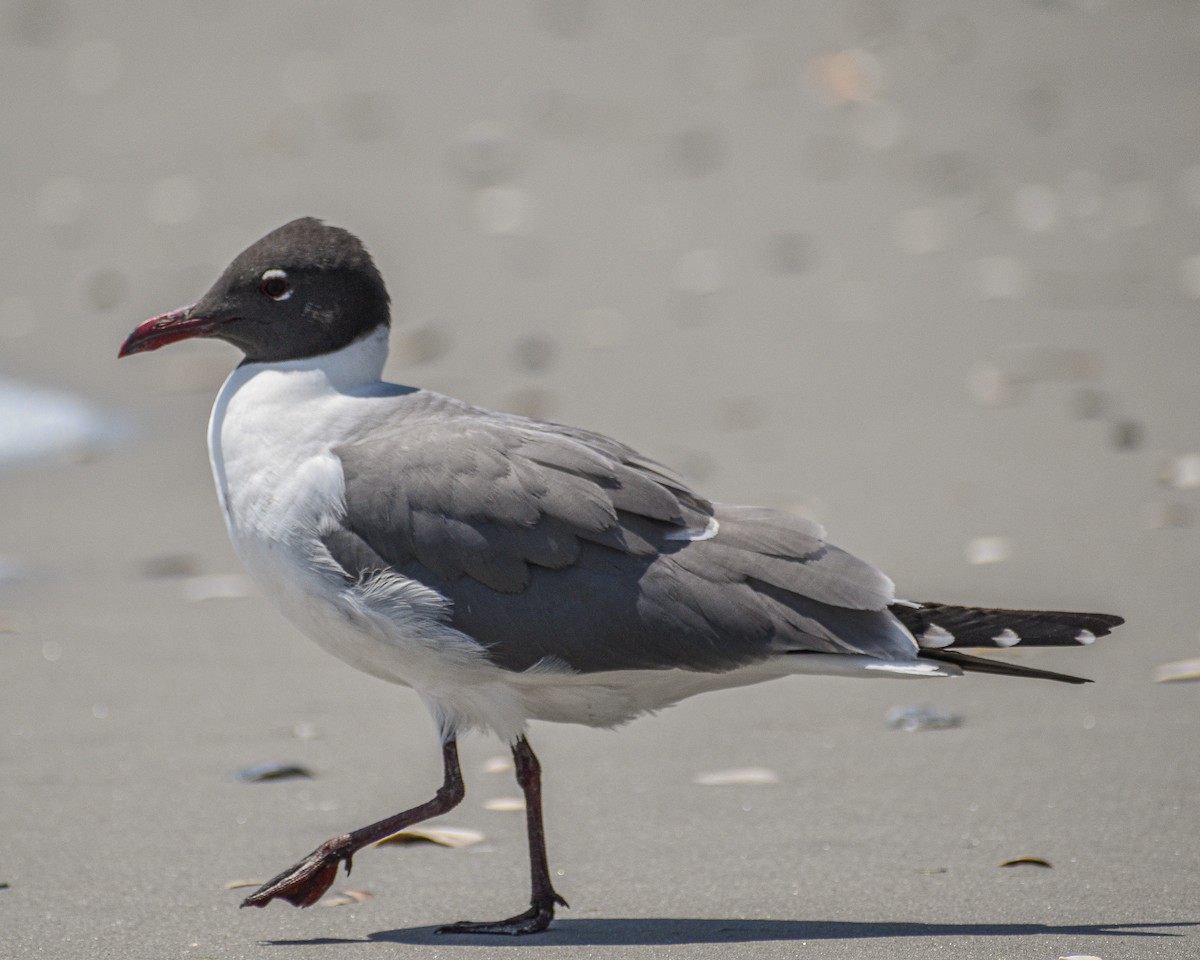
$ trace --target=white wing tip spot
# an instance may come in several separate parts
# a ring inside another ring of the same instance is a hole
[[[992,638],[997,645],[1003,647],[1010,647],[1019,643],[1021,638],[1018,634],[1011,629],[1006,628]]]
[[[714,538],[719,530],[719,523],[715,517],[710,517],[703,532],[688,529],[671,531],[664,535],[664,539],[680,541],[702,541]]]
[[[923,647],[942,648],[951,645],[955,639],[952,633],[939,625],[933,624],[926,628],[919,638],[919,645]]]
[[[1088,645],[1094,643],[1096,636],[1092,631],[1085,629],[1081,629],[1075,636],[1074,638],[1076,642],[1082,645]]]

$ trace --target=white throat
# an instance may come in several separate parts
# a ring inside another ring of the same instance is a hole
[[[379,381],[388,355],[389,328],[382,324],[370,333],[333,352],[303,359],[276,362],[246,363],[238,367],[228,379],[233,380],[241,373],[243,382],[263,370],[284,374],[313,372],[324,378],[329,387],[338,392],[351,393]]]
[[[382,325],[370,334],[333,353],[290,361],[244,363],[233,370],[216,396],[209,423],[209,452],[219,497],[228,519],[231,459],[250,464],[249,475],[258,476],[258,464],[269,463],[269,455],[274,455],[278,464],[306,455],[311,447],[328,443],[328,436],[337,436],[336,420],[358,402],[354,398],[388,392],[380,378],[388,351],[388,328]]]

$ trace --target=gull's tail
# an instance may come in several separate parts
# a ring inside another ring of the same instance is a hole
[[[1089,644],[1125,621],[1119,616],[1094,613],[1013,610],[965,607],[929,602],[918,604],[902,601],[891,605],[890,610],[918,640],[921,658],[953,663],[968,671],[1048,679],[1073,683],[1090,682],[1082,678],[974,656],[960,652],[961,648],[1004,648],[1016,646],[1072,646]]]

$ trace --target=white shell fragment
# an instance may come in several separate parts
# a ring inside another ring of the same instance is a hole
[[[1092,631],[1085,629],[1081,629],[1075,636],[1074,638],[1076,642],[1082,645],[1089,645],[1095,642],[1096,636]]]
[[[333,907],[351,905],[364,902],[372,897],[371,893],[357,889],[346,889],[336,894],[318,901],[318,905],[324,907]]]
[[[1176,682],[1200,680],[1200,658],[1192,658],[1161,664],[1155,669],[1155,682]]]
[[[307,741],[319,739],[321,735],[319,730],[316,725],[308,721],[298,721],[291,729],[291,735],[297,739]]]
[[[484,834],[474,829],[441,825],[411,827],[378,841],[375,846],[392,845],[408,845],[420,843],[428,843],[451,848],[461,848],[482,842],[485,838]]]
[[[514,763],[510,756],[502,755],[495,755],[485,760],[482,768],[484,773],[494,774],[510,772],[514,770]]]
[[[1176,489],[1195,489],[1200,488],[1200,453],[1190,453],[1171,458],[1162,468],[1162,479],[1164,483]]]
[[[701,773],[693,777],[693,782],[700,785],[711,786],[752,785],[772,785],[780,782],[779,775],[773,770],[763,767],[749,767]]]
[[[484,809],[492,811],[505,812],[516,812],[525,810],[525,803],[523,798],[515,796],[502,796],[486,799],[483,804]]]

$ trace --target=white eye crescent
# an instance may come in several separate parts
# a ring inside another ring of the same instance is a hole
[[[269,269],[262,274],[260,285],[260,291],[265,295],[276,301],[287,300],[292,294],[292,289],[285,270],[280,269]]]

